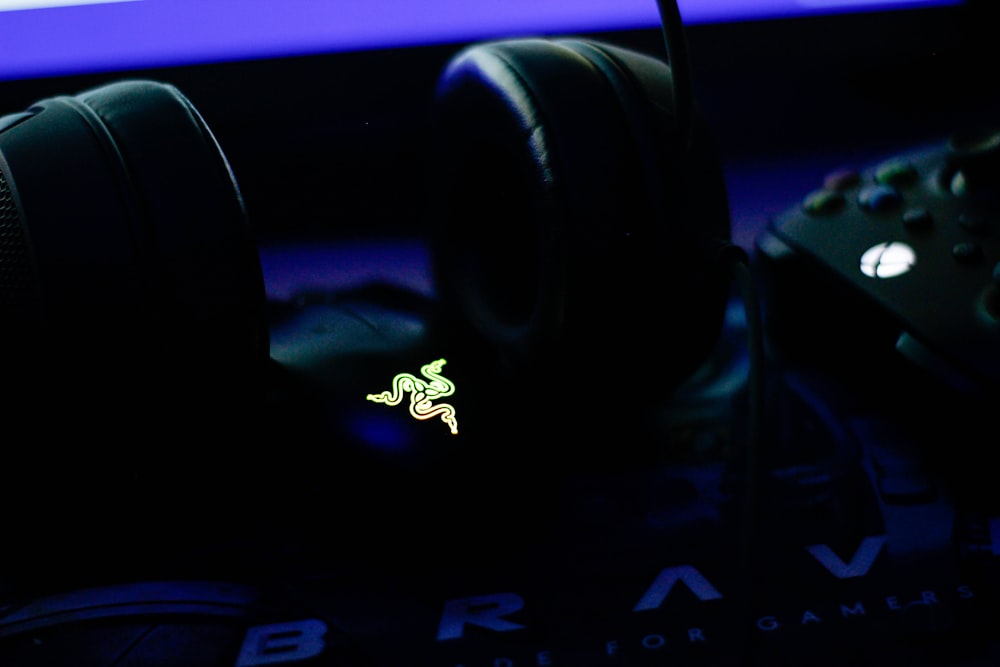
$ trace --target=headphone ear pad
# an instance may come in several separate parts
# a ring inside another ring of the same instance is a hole
[[[139,225],[146,241],[142,259],[148,264],[148,301],[158,310],[159,336],[169,340],[174,360],[197,374],[201,388],[211,383],[211,391],[263,391],[262,381],[268,357],[268,332],[264,306],[264,285],[258,255],[242,196],[229,164],[212,131],[192,103],[175,87],[150,81],[123,81],[82,93],[76,98],[96,112],[122,156],[135,199]],[[218,393],[210,403],[218,405]]]
[[[268,349],[263,278],[242,197],[222,149],[196,109],[178,89],[156,81],[120,81],[76,94],[39,100],[27,113],[13,115],[0,134],[0,174],[10,195],[7,232],[17,238],[22,276],[16,305],[5,304],[8,325],[0,341],[9,350],[16,347],[19,383],[15,398],[36,411],[76,406],[81,431],[85,422],[104,431],[165,414],[173,415],[163,427],[195,422],[228,409],[244,412],[246,400],[262,392]]]
[[[164,386],[183,383],[184,405],[194,409],[200,396],[217,408],[223,390],[241,391],[262,377],[268,349],[262,274],[242,198],[222,150],[195,107],[175,87],[150,81],[122,81],[69,96],[44,99],[0,135],[5,181],[12,198],[10,233],[18,231],[25,279],[18,311],[8,311],[8,332],[19,330],[28,374],[47,393],[79,383],[73,391],[102,378],[108,391],[123,398],[160,392]]]
[[[726,280],[716,271],[715,256],[729,237],[729,216],[721,168],[698,130],[693,161],[673,125],[670,69],[665,63],[649,56],[592,41],[524,39],[474,45],[453,58],[439,79],[433,123],[432,211],[435,233],[432,251],[436,282],[444,307],[443,325],[454,333],[457,346],[470,339],[480,361],[502,376],[548,382],[592,382],[595,374],[614,378],[614,393],[653,392],[650,398],[668,393],[708,357],[720,330],[727,296]]]
[[[268,334],[263,277],[243,200],[227,160],[211,131],[190,101],[173,86],[151,81],[121,81],[72,95],[42,99],[25,112],[0,118],[0,237],[4,247],[0,277],[0,306],[5,320],[0,336],[5,371],[1,393],[5,424],[14,438],[4,452],[11,477],[0,496],[20,509],[10,523],[18,558],[30,564],[37,554],[65,553],[69,545],[101,545],[101,557],[129,565],[133,550],[169,548],[178,535],[218,530],[246,508],[246,489],[254,469],[243,449],[258,421],[268,360]],[[51,499],[36,506],[25,502],[42,494]]]

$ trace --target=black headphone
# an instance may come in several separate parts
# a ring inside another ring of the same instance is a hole
[[[438,82],[433,117],[431,178],[434,270],[445,311],[443,328],[495,375],[512,384],[532,385],[551,400],[557,386],[577,397],[573,409],[593,415],[601,406],[587,404],[587,395],[601,401],[661,400],[703,364],[717,342],[729,292],[730,218],[721,165],[694,101],[685,40],[676,2],[660,1],[659,5],[669,64],[649,55],[598,41],[526,38],[480,43],[463,50],[448,63]]]
[[[555,433],[571,423],[578,433],[627,439],[636,433],[631,405],[662,400],[707,360],[721,331],[730,289],[733,250],[723,173],[705,123],[695,107],[679,13],[674,1],[659,3],[669,62],[606,43],[576,39],[516,39],[470,45],[452,58],[438,80],[430,138],[431,254],[439,307],[431,327],[433,354],[392,372],[414,372],[449,354],[445,374],[458,381],[458,423],[490,436],[485,468],[506,457],[512,469],[526,469],[507,446],[514,439],[532,456],[540,438],[555,447],[576,448]],[[0,349],[4,350],[1,404],[11,433],[27,433],[32,442],[55,442],[74,455],[64,466],[93,461],[92,439],[161,448],[142,455],[142,466],[177,466],[171,483],[194,470],[184,456],[201,456],[202,443],[239,448],[245,444],[233,427],[251,430],[272,368],[262,269],[243,198],[227,159],[201,115],[180,91],[161,82],[131,80],[37,102],[24,112],[0,117]],[[409,422],[404,410],[365,400],[392,385],[387,377],[351,379],[352,409]],[[21,444],[6,446],[7,467],[17,469],[17,458],[52,459],[50,450]],[[481,483],[462,466],[480,453],[467,447],[449,469],[467,475],[470,487]],[[504,409],[528,405],[522,424],[504,426]],[[454,420],[425,436],[453,444]],[[601,410],[621,414],[604,429],[589,430]],[[88,472],[79,481],[90,491],[100,484]],[[551,419],[536,411],[552,407]]]
[[[509,383],[527,381],[540,388],[609,382],[591,390],[625,397],[631,391],[653,398],[664,396],[704,362],[719,335],[730,285],[723,257],[729,248],[729,213],[721,168],[694,102],[682,25],[675,2],[659,2],[669,64],[651,56],[596,41],[523,39],[476,44],[455,55],[442,74],[436,92],[430,168],[434,270],[443,306],[438,332],[480,360],[483,371]],[[8,391],[22,407],[78,404],[81,420],[101,406],[87,398],[91,379],[100,377],[123,414],[208,414],[227,404],[237,413],[260,393],[269,357],[263,280],[242,197],[226,158],[201,116],[177,89],[150,81],[122,81],[73,96],[48,99],[0,120],[0,237],[4,243],[0,282],[5,323],[0,342],[11,351]]]
[[[7,479],[2,496],[22,509],[11,517],[10,533],[28,553],[46,553],[47,540],[104,540],[106,531],[114,537],[147,535],[194,516],[224,514],[229,508],[206,497],[227,498],[235,480],[247,483],[241,474],[245,436],[262,397],[268,353],[263,281],[255,244],[241,195],[226,158],[204,120],[185,96],[171,85],[130,79],[73,95],[48,98],[0,119],[0,349],[3,357],[0,403],[6,439],[2,457]],[[121,513],[141,505],[146,521],[138,524]]]
[[[69,405],[88,405],[96,384],[111,402],[129,401],[115,411],[124,417],[136,402],[196,409],[200,400],[224,406],[227,395],[257,383],[267,352],[263,281],[242,198],[225,156],[200,114],[175,87],[149,81],[122,81],[74,95],[41,100],[25,111],[0,118],[0,235],[4,243],[0,278],[4,323],[0,339],[5,349],[5,369],[18,380],[7,388],[24,405],[58,406],[57,395]],[[168,399],[185,393],[183,402]]]

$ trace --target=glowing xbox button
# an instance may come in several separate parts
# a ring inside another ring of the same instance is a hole
[[[900,276],[910,271],[916,262],[916,254],[910,246],[901,242],[886,242],[874,246],[865,251],[860,260],[860,270],[867,276],[874,278],[885,279]]]

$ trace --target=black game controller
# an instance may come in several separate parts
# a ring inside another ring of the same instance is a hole
[[[778,216],[756,240],[755,260],[765,284],[769,341],[788,359],[806,358],[863,384],[876,382],[876,375],[889,381],[913,374],[947,390],[979,396],[991,395],[1000,389],[1000,141],[1000,130],[957,133],[946,140],[907,151],[862,170],[845,170],[829,174],[820,188],[808,194],[798,205]]]

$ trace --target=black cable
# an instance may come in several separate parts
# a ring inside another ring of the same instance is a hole
[[[681,139],[685,154],[693,145],[693,130],[692,126],[693,106],[693,87],[689,51],[685,34],[685,30],[676,0],[657,0],[668,63],[671,72],[674,106],[677,131],[677,137]]]
[[[747,561],[753,552],[753,543],[759,516],[759,490],[761,471],[761,435],[763,418],[765,385],[764,378],[765,353],[763,339],[763,328],[758,295],[748,261],[734,262],[733,271],[735,282],[740,294],[747,323],[746,331],[748,363],[747,392],[745,481],[743,534],[741,538],[741,560]]]
[[[752,638],[754,563],[761,518],[761,490],[763,486],[767,459],[763,450],[762,434],[764,418],[766,385],[765,376],[766,357],[760,301],[747,251],[731,243],[723,247],[722,261],[742,304],[746,325],[747,376],[744,395],[746,400],[741,503],[739,509],[737,555],[740,609],[736,616],[738,643],[744,659],[753,651],[750,644]]]

